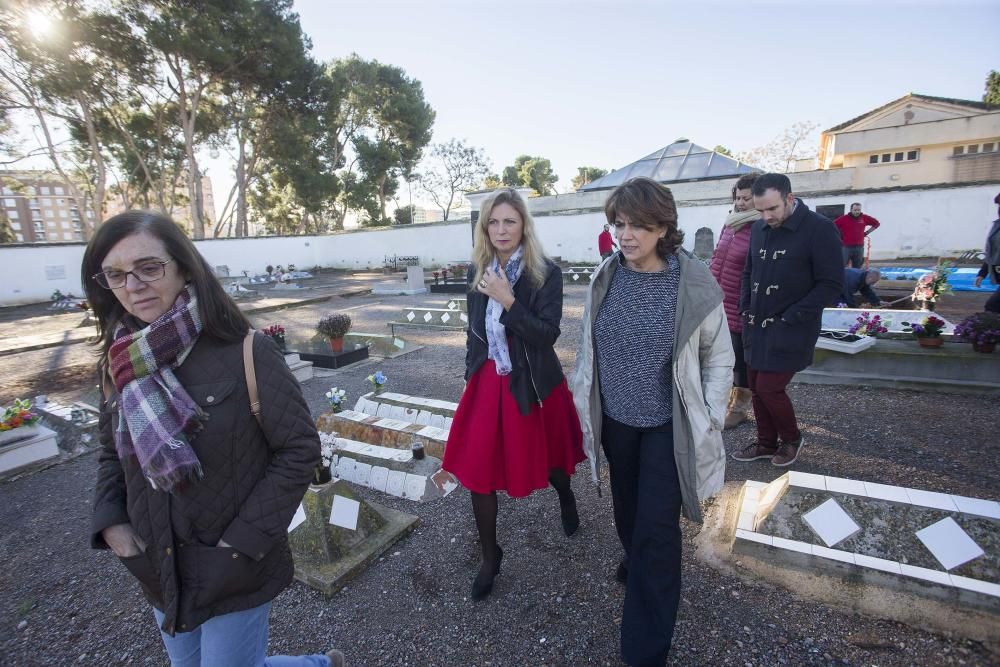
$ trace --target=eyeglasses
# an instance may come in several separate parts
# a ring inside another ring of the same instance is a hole
[[[100,286],[106,289],[117,289],[126,286],[127,279],[130,274],[142,283],[150,283],[165,277],[165,266],[175,260],[171,259],[164,261],[155,260],[142,263],[131,271],[111,270],[97,273],[91,276]]]

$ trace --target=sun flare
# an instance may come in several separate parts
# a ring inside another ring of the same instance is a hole
[[[54,27],[54,21],[48,14],[43,11],[35,9],[28,12],[25,17],[27,26],[36,39],[44,39],[52,34]]]

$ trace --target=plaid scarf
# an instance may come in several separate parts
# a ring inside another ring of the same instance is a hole
[[[499,320],[504,311],[504,307],[496,300],[489,298],[486,311],[486,329],[488,345],[488,358],[495,361],[497,375],[506,375],[511,373],[512,368],[504,325]],[[505,271],[509,283],[513,287],[521,276],[522,268],[523,248],[519,245],[507,262],[505,267],[501,268],[497,256],[493,258],[491,269],[496,272]]]
[[[200,428],[203,413],[171,371],[182,363],[193,347],[202,329],[202,324],[193,288],[189,285],[181,292],[172,308],[146,327],[138,330],[126,323],[128,317],[117,326],[109,354],[111,376],[120,395],[121,415],[115,437],[116,449],[121,460],[135,455],[143,472],[155,488],[170,492],[181,482],[202,476],[201,464],[186,438]]]

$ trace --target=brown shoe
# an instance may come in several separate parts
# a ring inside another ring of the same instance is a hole
[[[331,649],[326,654],[326,656],[330,662],[331,667],[346,667],[346,661],[343,652],[337,649]]]
[[[772,457],[771,461],[774,466],[785,467],[790,465],[795,462],[804,444],[804,438],[800,436],[796,442],[788,443],[781,443],[776,454]]]
[[[736,451],[731,454],[732,458],[738,461],[747,462],[762,459],[770,459],[778,453],[778,449],[777,445],[769,446],[754,442],[754,443]]]

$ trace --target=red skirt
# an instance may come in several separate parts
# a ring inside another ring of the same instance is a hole
[[[488,359],[470,379],[460,400],[451,427],[441,468],[451,472],[470,492],[485,493],[502,490],[512,497],[522,497],[547,486],[550,468],[559,468],[572,475],[577,464],[585,460],[582,445],[582,434],[577,414],[565,378],[540,405],[533,404],[530,414],[522,415],[509,388],[509,375],[498,375],[493,361]]]

